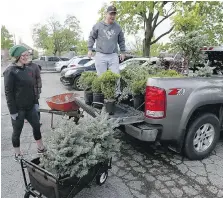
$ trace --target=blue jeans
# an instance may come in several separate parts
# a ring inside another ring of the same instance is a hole
[[[41,138],[40,125],[38,113],[35,109],[35,108],[30,109],[32,110],[19,110],[18,112],[18,116],[16,119],[16,120],[11,119],[12,123],[13,130],[12,137],[12,141],[13,147],[20,147],[20,136],[24,125],[24,121],[25,119],[29,122],[33,129],[33,135],[35,140],[40,140]]]

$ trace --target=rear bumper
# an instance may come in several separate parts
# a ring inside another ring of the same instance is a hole
[[[60,80],[64,86],[72,86],[74,81],[74,79],[72,78],[61,77]]]
[[[157,139],[159,132],[161,129],[161,127],[159,126],[153,125],[149,125],[145,123],[139,123],[141,124],[133,125],[125,125],[125,132],[130,135],[139,140],[149,142],[155,142]]]

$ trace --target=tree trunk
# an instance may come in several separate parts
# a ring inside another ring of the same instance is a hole
[[[184,59],[182,63],[182,71],[181,72],[187,71],[189,74],[189,58],[186,56],[184,56]]]
[[[145,28],[145,32],[144,47],[143,54],[145,57],[149,57],[150,55],[151,42],[152,40],[153,35],[152,24],[153,13],[150,13],[148,19],[147,18],[145,22],[146,24]]]
[[[149,39],[145,39],[144,44],[144,48],[143,53],[145,57],[149,57],[150,55],[151,41]]]

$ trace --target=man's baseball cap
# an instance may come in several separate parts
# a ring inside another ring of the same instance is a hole
[[[110,13],[117,13],[117,10],[115,6],[110,6],[107,8],[107,12]]]

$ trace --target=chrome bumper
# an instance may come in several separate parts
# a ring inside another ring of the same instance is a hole
[[[125,132],[137,139],[143,141],[152,142],[156,141],[156,140],[159,130],[157,127],[149,126],[148,126],[144,124],[140,124],[137,126],[129,125],[125,125]]]

